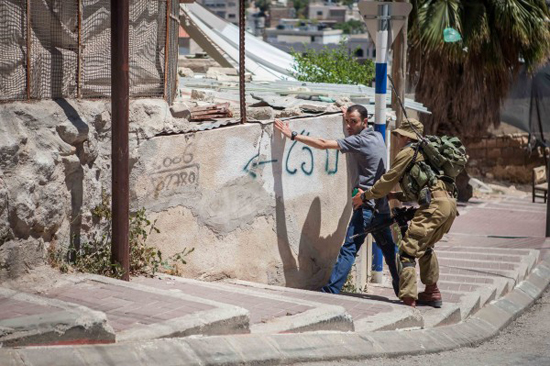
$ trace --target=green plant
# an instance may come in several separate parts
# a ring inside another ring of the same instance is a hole
[[[103,192],[101,203],[93,208],[92,213],[98,230],[91,240],[84,242],[77,248],[74,243],[69,246],[68,254],[64,255],[52,245],[49,250],[49,261],[52,266],[66,272],[72,269],[77,271],[102,275],[117,278],[121,278],[125,272],[119,263],[112,263],[111,251],[112,215],[110,204],[110,196]],[[147,217],[145,207],[131,214],[129,222],[130,275],[153,275],[161,270],[173,274],[181,274],[178,265],[187,264],[185,257],[194,251],[194,248],[184,250],[165,259],[160,250],[145,243],[152,232],[160,233],[155,221],[151,222]]]
[[[344,34],[354,34],[365,33],[366,31],[366,26],[364,22],[359,20],[352,19],[342,23],[338,23],[333,26],[333,29],[342,29]]]
[[[312,49],[308,49],[305,54],[294,52],[292,54],[295,60],[293,67],[292,73],[296,80],[320,83],[351,84],[360,84],[369,85],[373,79],[374,75],[374,64],[369,60],[364,64],[359,64],[348,52],[345,43],[341,43],[336,49],[331,49],[325,48],[319,51]]]
[[[355,278],[354,274],[355,272],[356,266],[354,263],[352,269],[349,273],[343,286],[341,291],[347,293],[358,293],[359,289],[355,286]]]

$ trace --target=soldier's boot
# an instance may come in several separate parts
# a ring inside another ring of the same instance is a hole
[[[431,306],[437,308],[441,308],[443,303],[442,300],[442,296],[440,291],[437,286],[437,283],[430,285],[426,285],[425,290],[418,294],[418,304]]]
[[[416,307],[416,300],[412,298],[408,297],[405,297],[401,299],[404,304],[408,306],[410,306],[414,308]]]

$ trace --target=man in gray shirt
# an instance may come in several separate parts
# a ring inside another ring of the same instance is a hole
[[[385,173],[386,153],[386,147],[381,134],[368,125],[368,112],[362,105],[353,105],[344,112],[345,123],[348,137],[337,140],[329,140],[301,135],[290,129],[289,124],[276,119],[275,126],[286,137],[303,143],[309,146],[320,149],[337,149],[352,156],[357,172],[354,188],[369,189]],[[365,236],[361,236],[351,239],[353,235],[364,232],[368,227],[388,218],[390,214],[387,199],[383,198],[379,200],[370,200],[354,211],[349,224],[345,240],[332,271],[328,284],[320,290],[324,292],[335,293],[340,293],[354,262],[356,255],[365,240]],[[392,284],[397,295],[399,281],[399,276],[395,259],[396,251],[390,228],[373,233],[377,245],[381,248],[392,277]]]

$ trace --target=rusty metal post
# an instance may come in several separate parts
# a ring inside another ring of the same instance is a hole
[[[166,29],[165,48],[164,78],[164,99],[168,102],[168,71],[169,49],[170,33],[170,29],[169,25],[170,25],[171,4],[170,0],[166,0]]]
[[[30,100],[31,94],[31,51],[32,43],[31,12],[31,1],[27,0],[26,4],[27,6],[26,13],[27,11],[27,30],[26,34],[27,38],[26,42],[27,48],[27,99]]]
[[[240,105],[241,123],[246,123],[246,108],[245,85],[245,33],[246,29],[245,16],[246,12],[245,5],[245,0],[240,0],[239,3],[239,77]]]
[[[82,27],[83,7],[82,0],[78,0],[78,34],[77,65],[77,98],[81,98],[81,92],[82,86],[81,87],[82,64]]]
[[[129,137],[129,0],[111,0],[111,88],[112,110],[112,247],[112,261],[121,265],[124,271],[123,279],[129,281],[129,152],[128,143]]]

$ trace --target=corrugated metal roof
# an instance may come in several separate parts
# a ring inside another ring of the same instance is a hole
[[[251,97],[266,99],[265,97],[289,96],[289,98],[276,98],[276,103],[285,103],[278,106],[287,108],[303,102],[309,102],[311,101],[295,98],[296,95],[330,97],[336,99],[343,97],[349,97],[351,101],[365,106],[369,111],[369,113],[374,113],[375,93],[375,88],[359,85],[314,83],[294,81],[280,80],[275,82],[259,81],[246,82],[247,101]],[[225,92],[226,99],[231,99],[231,92],[235,90],[237,101],[238,99],[238,83],[222,82],[213,79],[181,77],[179,85],[182,87],[187,88],[216,90]],[[431,113],[424,105],[408,98],[405,98],[404,104],[406,108],[422,113]],[[386,102],[388,106],[391,105],[391,95],[388,91],[386,95]]]

